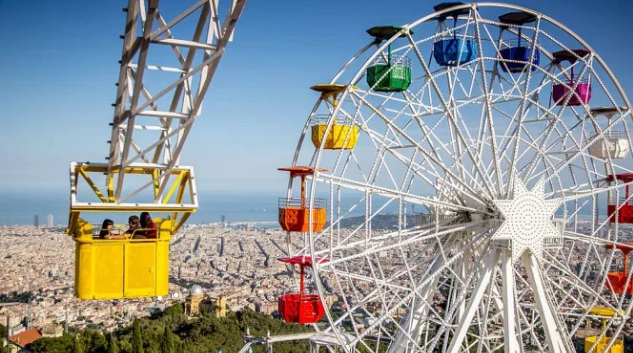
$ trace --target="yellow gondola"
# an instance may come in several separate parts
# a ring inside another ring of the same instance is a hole
[[[72,163],[70,168],[71,182],[71,203],[68,233],[73,236],[75,243],[75,296],[81,299],[103,299],[153,297],[168,295],[169,269],[169,244],[172,236],[197,208],[193,171],[190,167],[179,167],[172,170],[174,177],[171,188],[167,191],[162,203],[115,203],[110,188],[103,194],[91,177],[95,177],[105,172],[108,166],[104,164]],[[153,218],[157,231],[157,238],[105,240],[97,236],[101,229],[97,229],[81,217],[81,213],[116,213],[137,214],[144,211],[170,214],[167,218]],[[129,175],[155,176],[154,169],[150,167],[132,166],[123,171]],[[78,194],[84,185],[100,200],[96,202],[81,201]]]
[[[590,336],[585,338],[585,353],[624,353],[624,341],[617,338],[609,349],[606,349],[607,345],[612,338],[605,335],[601,339],[600,336]],[[592,307],[589,312],[592,315],[612,318],[617,316],[622,317],[624,316],[624,311],[620,310],[617,311],[607,307]],[[606,319],[603,319],[603,329],[606,329]],[[591,349],[595,343],[596,348],[592,351]]]
[[[315,115],[312,121],[311,132],[311,139],[315,148],[319,149],[324,141],[323,148],[331,150],[352,149],[355,147],[358,140],[359,131],[358,126],[353,123],[350,119],[335,118],[329,130],[328,129],[328,123],[329,115],[324,114]],[[312,90],[321,93],[321,98],[331,105],[333,110],[338,103],[338,96],[346,90],[348,86],[339,84],[319,84],[311,87]],[[357,88],[352,86],[352,90]]]
[[[169,246],[171,238],[171,222],[167,220],[154,219],[159,229],[157,239],[142,239],[102,240],[93,238],[93,226],[79,218],[75,235],[76,248],[75,257],[75,296],[81,299],[104,299],[164,296],[168,293],[169,271]]]

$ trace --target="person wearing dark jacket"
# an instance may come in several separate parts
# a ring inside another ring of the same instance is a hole
[[[135,215],[131,216],[130,216],[128,220],[129,224],[129,229],[124,233],[127,235],[131,235],[132,240],[133,239],[146,239],[146,237],[141,229],[139,221],[139,217]]]

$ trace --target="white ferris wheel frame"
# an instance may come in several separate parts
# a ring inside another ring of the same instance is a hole
[[[373,42],[364,47],[347,62],[332,79],[331,83],[337,83],[348,69],[372,47],[376,47],[375,53],[368,58],[358,70],[356,75],[350,80],[348,86],[339,99],[340,103],[351,97],[371,107],[370,103],[363,101],[363,97],[358,94],[353,86],[362,78],[366,70],[401,34],[405,35],[416,56],[425,70],[425,75],[432,76],[433,74],[425,64],[425,60],[417,50],[416,42],[412,37],[409,30],[423,23],[434,20],[440,15],[460,9],[471,9],[473,14],[478,8],[494,7],[526,12],[537,16],[535,36],[540,33],[538,27],[543,20],[562,30],[586,48],[592,53],[591,60],[602,69],[622,100],[621,105],[617,105],[619,118],[609,124],[605,131],[609,132],[612,127],[626,119],[631,119],[631,105],[623,89],[613,74],[598,54],[581,38],[561,23],[547,16],[524,7],[507,4],[488,2],[466,4],[435,12],[407,25],[397,34],[377,45]],[[480,253],[480,261],[487,263],[481,275],[477,286],[472,294],[475,298],[480,298],[491,278],[493,269],[497,264],[501,264],[501,276],[506,284],[502,293],[498,293],[502,300],[495,303],[498,311],[503,311],[505,337],[515,337],[515,327],[507,322],[512,322],[517,314],[514,310],[507,310],[512,307],[517,296],[508,289],[516,276],[511,269],[512,262],[507,249],[493,249],[488,255],[488,251]],[[535,289],[536,304],[543,315],[542,324],[546,334],[548,349],[554,352],[564,352],[573,351],[573,346],[564,335],[559,334],[558,327],[562,324],[555,314],[543,307],[549,306],[547,296],[548,286],[543,285],[542,270],[535,261],[533,256],[526,256],[524,263],[531,287]],[[370,194],[380,194],[384,190],[369,183],[361,183],[354,180],[345,180],[321,170],[326,165],[322,165],[322,157],[326,142],[324,138],[319,148],[317,148],[310,164],[315,170],[312,181],[328,182],[332,185],[342,186],[360,191],[365,191]],[[315,278],[319,277],[321,272],[327,275],[328,269],[320,270],[324,267],[331,268],[337,263],[336,259],[325,264],[319,264],[319,257],[325,254],[316,253],[315,239],[319,236],[310,230],[305,240],[309,243],[300,251],[308,251],[314,265]],[[464,319],[454,330],[456,338],[448,348],[444,347],[446,352],[456,352],[460,350],[464,335],[470,326],[470,321],[474,312],[475,307],[470,307],[461,314]],[[445,208],[447,204],[436,198],[425,197],[398,191],[388,190],[390,196],[399,198],[400,202],[406,201],[424,205]],[[608,192],[610,197],[613,190],[619,197],[618,188],[629,186],[633,183],[626,183],[619,186],[596,188],[589,192],[584,191],[578,193],[568,190],[568,195],[562,201],[567,202]],[[300,155],[304,142],[305,137],[310,127],[312,118],[317,112],[323,101],[322,97],[315,104],[301,133],[293,160],[293,165],[298,165]],[[352,347],[360,342],[359,336],[352,340],[345,334],[328,326],[325,330],[338,339],[340,349],[347,351],[353,351]],[[436,217],[435,234],[429,234],[428,238],[442,234],[447,234],[479,226],[481,222],[472,221],[467,223],[462,223],[457,227],[445,227],[440,231],[441,223],[437,223],[440,219]],[[412,335],[402,331],[400,335],[395,339],[396,343],[389,346],[389,352],[414,351],[409,343],[412,339]],[[519,352],[523,351],[521,344],[518,340],[507,340],[504,346],[505,352]],[[490,194],[494,191],[507,197],[511,192],[510,186],[513,182],[508,182],[505,189],[499,180],[496,184],[497,190],[487,189]],[[309,191],[309,204],[310,210],[314,209],[314,202],[317,192],[317,182],[312,182]],[[428,285],[437,281],[437,277],[431,276],[427,282],[419,285],[426,284],[426,292],[417,295],[421,297],[432,295],[431,290],[436,284]],[[576,143],[578,150],[575,154],[580,155],[583,151],[587,154],[587,149],[599,139],[597,134],[593,139],[581,146]],[[314,283],[322,299],[328,292],[323,286],[320,280],[315,280]],[[611,347],[614,343],[624,324],[617,326],[610,340],[607,347]],[[339,104],[329,111],[330,117],[334,117],[341,114],[342,104]],[[462,245],[467,249],[476,243],[482,241],[481,233],[472,239],[470,243]],[[517,137],[514,146],[514,151],[512,159],[512,167],[516,164],[518,141]],[[419,319],[405,321],[410,331],[419,323]],[[436,269],[445,268],[445,263],[436,263],[428,271],[432,272]],[[497,177],[504,175],[502,171],[496,169],[501,167],[497,161],[492,166],[496,171]],[[325,131],[326,136],[334,124],[334,119],[330,118]],[[538,45],[540,50],[548,59],[552,59],[552,54]],[[333,194],[330,190],[330,216],[333,215]],[[617,244],[617,238],[613,239],[604,239],[604,244]],[[462,187],[469,190],[469,185],[463,183],[459,185],[451,184],[453,188]],[[613,161],[609,156],[604,162],[612,169]],[[624,317],[629,317],[632,306],[629,302]],[[329,322],[334,323],[331,313],[326,310],[326,315]],[[472,207],[462,206],[458,207],[463,211],[473,211]],[[574,233],[579,239],[590,238],[584,234]],[[452,173],[450,167],[442,170],[446,175]],[[564,106],[556,115],[556,119],[560,119]],[[291,195],[292,179],[288,186],[288,194]],[[450,115],[451,109],[445,106],[445,114]],[[595,123],[594,117],[591,113],[586,112],[590,119]],[[491,125],[490,130],[494,131],[494,121],[490,119]],[[535,43],[539,38],[525,38]],[[381,324],[381,320],[377,320],[372,326],[377,326]],[[365,256],[365,253],[361,252],[354,255],[360,257]],[[527,94],[520,91],[524,102]],[[330,217],[330,226],[335,222],[335,218]],[[511,181],[515,173],[507,173]],[[508,32],[516,34],[514,29],[509,27]],[[381,117],[389,126],[388,117]],[[617,235],[618,225],[616,221],[614,231]],[[312,212],[310,212],[309,224],[312,224]],[[526,82],[529,81],[530,71],[528,69]],[[562,163],[555,174],[566,165]],[[458,257],[450,258],[450,262],[455,262]],[[292,247],[289,242],[289,251],[292,255]],[[422,332],[413,330],[414,334],[418,335]],[[476,15],[473,20],[477,24],[478,19]],[[612,250],[609,261],[613,259],[613,252]],[[569,78],[568,73],[564,72],[564,77]],[[379,111],[374,110],[375,115],[380,115]],[[586,312],[582,318],[590,317]],[[483,179],[484,172],[478,172]],[[425,236],[421,236],[415,241],[419,241]],[[576,158],[565,155],[567,159]],[[476,24],[475,31],[480,30]],[[521,114],[520,122],[523,120],[523,114]],[[608,98],[615,103],[613,97]],[[393,124],[390,128],[397,129]],[[416,141],[407,140],[412,144]],[[430,79],[432,85],[435,79]],[[373,254],[377,249],[371,249]],[[535,167],[529,165],[530,170]],[[631,278],[630,272],[627,281]],[[403,298],[400,304],[405,303]],[[377,210],[371,217],[379,212]],[[604,331],[600,337],[605,336]],[[467,140],[462,136],[462,141]],[[508,139],[508,144],[513,141]],[[483,68],[482,74],[486,72]],[[438,86],[433,88],[439,90]],[[471,302],[476,304],[477,300]],[[383,236],[388,237],[389,233]],[[483,55],[480,50],[479,55]],[[486,78],[481,81],[486,82]],[[366,220],[368,215],[366,210]],[[606,221],[601,226],[605,226]],[[574,329],[578,329],[578,324]],[[489,133],[494,136],[493,132]],[[441,166],[438,162],[436,165]]]

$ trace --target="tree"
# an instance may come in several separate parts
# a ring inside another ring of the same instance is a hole
[[[8,352],[8,343],[6,347],[6,348],[1,344],[2,340],[6,338],[7,334],[7,332],[6,327],[1,324],[0,325],[0,352],[3,353]]]
[[[76,334],[74,340],[73,353],[84,353],[84,342],[82,337],[80,334]]]
[[[116,337],[114,333],[110,333],[108,343],[109,341],[108,348],[108,353],[119,353],[119,348]]]
[[[160,345],[160,352],[163,353],[174,353],[174,339],[173,334],[169,328],[165,327],[162,337]]]
[[[26,347],[34,353],[63,353],[72,352],[74,347],[74,341],[73,337],[65,333],[62,337],[54,338],[41,338]]]
[[[143,342],[140,326],[140,322],[139,320],[135,320],[133,326],[133,332],[132,343],[133,353],[144,353]]]
[[[153,317],[140,319],[130,323],[128,327],[119,328],[114,332],[105,335],[100,332],[87,329],[80,333],[79,339],[83,344],[83,353],[157,353],[170,352],[205,353],[216,352],[219,347],[226,353],[237,352],[243,346],[244,332],[248,326],[252,336],[264,336],[269,329],[272,336],[311,331],[311,329],[297,324],[289,324],[266,315],[246,309],[239,312],[228,312],[226,318],[216,318],[211,316],[188,320],[177,303],[173,308]],[[75,347],[75,338],[65,333],[63,337],[55,338],[42,338],[27,347],[35,353],[66,353],[73,352]],[[275,353],[309,353],[309,347],[307,341],[278,343],[275,347]],[[262,346],[252,348],[254,352],[263,352]],[[384,353],[381,347],[379,352]]]
[[[105,335],[101,332],[90,329],[87,329],[82,332],[81,338],[83,342],[83,347],[85,352],[96,353],[107,353],[107,341]]]

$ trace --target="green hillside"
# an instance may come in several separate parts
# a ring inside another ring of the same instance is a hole
[[[73,335],[65,335],[59,338],[43,338],[35,342],[28,347],[35,353],[93,352],[98,353],[174,353],[178,352],[199,353],[205,352],[215,353],[221,348],[224,353],[238,352],[243,345],[244,332],[248,326],[252,335],[264,336],[268,330],[274,335],[312,331],[309,327],[296,324],[289,324],[263,314],[256,313],[248,309],[237,312],[230,312],[226,318],[216,318],[209,315],[191,319],[184,315],[182,305],[178,304],[168,308],[163,312],[151,318],[137,319],[132,326],[119,329],[110,334],[89,330]],[[307,341],[301,342],[283,342],[274,344],[274,352],[279,353],[309,353]],[[253,346],[253,353],[264,353],[264,347]]]

